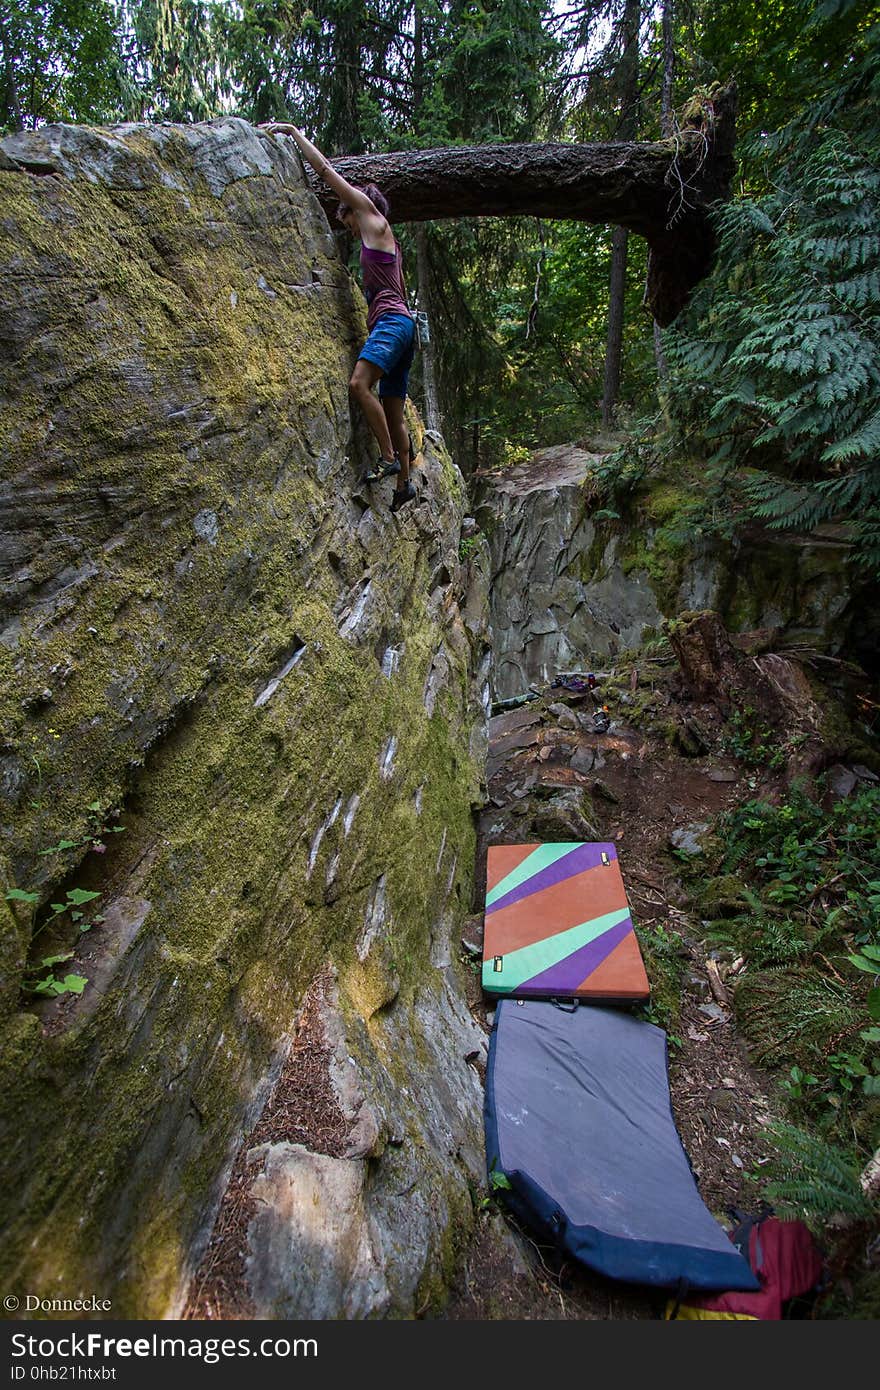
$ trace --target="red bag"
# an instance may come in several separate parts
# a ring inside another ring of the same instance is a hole
[[[791,1299],[810,1293],[821,1285],[824,1267],[821,1255],[808,1228],[799,1220],[783,1221],[772,1215],[745,1219],[732,1234],[730,1239],[740,1250],[761,1282],[761,1290],[755,1293],[731,1292],[711,1296],[687,1295],[667,1306],[667,1319],[736,1319],[781,1320],[783,1305]]]

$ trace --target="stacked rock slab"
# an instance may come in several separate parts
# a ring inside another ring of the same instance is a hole
[[[848,545],[836,529],[808,536],[759,531],[731,540],[690,536],[685,526],[670,540],[668,510],[687,503],[687,487],[647,483],[626,516],[609,520],[608,508],[596,498],[595,473],[603,464],[603,454],[570,444],[540,449],[525,462],[500,472],[488,487],[479,514],[490,537],[493,576],[491,594],[495,660],[492,695],[499,701],[525,693],[532,684],[545,685],[561,672],[611,666],[617,653],[636,649],[660,631],[664,621],[692,609],[714,608],[732,632],[762,628],[784,631],[789,638],[836,652],[850,639],[868,649],[871,605],[854,589],[846,568]]]

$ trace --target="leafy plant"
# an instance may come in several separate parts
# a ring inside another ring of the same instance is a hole
[[[99,891],[76,887],[65,891],[64,900],[49,903],[41,919],[36,923],[36,913],[41,895],[35,891],[13,888],[4,895],[7,901],[20,903],[31,909],[31,942],[35,941],[51,928],[54,935],[69,936],[73,930],[78,938],[105,920],[103,914],[95,913],[91,907],[101,896]],[[65,951],[45,956],[25,967],[21,987],[25,995],[55,996],[67,993],[81,994],[88,981],[84,976],[70,973],[59,979],[54,968],[73,957],[74,951]],[[109,835],[124,832],[124,827],[111,825],[99,802],[94,802],[86,809],[86,831],[77,838],[62,838],[58,843],[40,851],[40,856],[48,856],[86,847],[91,851],[103,854],[106,850],[105,838]]]
[[[807,1088],[819,1085],[819,1078],[813,1074],[804,1072],[799,1066],[795,1065],[790,1068],[790,1079],[783,1080],[782,1084],[783,1088],[793,1099],[799,1099],[807,1094]]]
[[[856,562],[871,573],[880,573],[880,241],[877,212],[880,189],[880,124],[877,120],[876,24],[864,23],[843,71],[829,63],[818,94],[814,77],[807,108],[773,135],[764,130],[745,145],[753,191],[717,212],[719,255],[715,276],[695,297],[691,314],[664,338],[671,371],[670,408],[680,430],[702,433],[713,465],[751,515],[771,528],[812,529],[824,521],[845,521],[854,542]]]
[[[733,707],[728,722],[728,729],[722,740],[721,747],[747,766],[765,765],[774,769],[784,766],[786,754],[784,746],[770,727],[757,722],[755,709],[751,706]]]
[[[104,838],[111,834],[123,833],[124,827],[110,825],[98,801],[90,804],[86,811],[86,830],[78,839],[62,839],[57,844],[39,851],[41,857],[89,845],[91,849],[98,853],[104,853],[106,849]]]
[[[868,1009],[871,1017],[876,1020],[880,1019],[880,970],[880,945],[869,943],[864,944],[859,954],[849,954],[848,959],[857,969],[873,976],[875,981],[868,995]],[[877,892],[880,888],[880,881],[869,881],[868,887],[871,891],[869,898],[871,905],[876,908],[879,900]]]
[[[710,925],[709,938],[743,956],[746,967],[736,986],[734,1000],[738,1023],[758,1065],[785,1070],[780,1084],[794,1115],[825,1130],[872,1143],[872,1102],[880,1093],[880,1029],[878,1025],[880,970],[880,845],[876,834],[880,816],[880,787],[871,786],[829,808],[823,799],[826,784],[819,778],[810,796],[804,784],[792,786],[781,805],[752,800],[718,819],[717,836],[725,875],[709,882],[703,890],[708,907],[715,883],[739,909]]]
[[[476,536],[462,537],[459,543],[459,559],[463,564],[477,548],[479,538]]]
[[[638,1006],[638,1016],[664,1030],[667,1034],[668,1045],[672,1049],[682,1046],[682,1040],[678,1033],[681,983],[684,970],[681,939],[677,932],[660,924],[652,927],[636,925],[637,936],[652,983],[652,995],[649,1003]]]
[[[505,1173],[496,1167],[494,1159],[489,1172],[489,1193],[483,1196],[479,1202],[479,1210],[486,1211],[493,1207],[500,1193],[512,1190],[512,1185]]]
[[[82,994],[85,986],[88,982],[85,976],[69,973],[59,980],[54,973],[54,967],[72,958],[74,952],[66,952],[51,956],[45,957],[33,966],[26,967],[24,974],[23,989],[27,994],[57,996],[67,993]],[[32,979],[31,976],[40,976]]]
[[[825,1219],[838,1215],[859,1219],[870,1218],[875,1208],[861,1188],[857,1161],[851,1149],[842,1148],[791,1124],[778,1122],[768,1127],[766,1134],[777,1150],[765,1172],[765,1194],[773,1204],[800,1217]]]
[[[722,864],[727,872],[748,864],[752,886],[759,891],[758,901],[772,908],[795,905],[810,923],[812,934],[826,930],[841,940],[850,931],[864,963],[855,967],[870,974],[880,974],[876,955],[863,951],[863,945],[880,945],[880,852],[876,831],[880,820],[880,787],[872,786],[827,809],[807,795],[803,785],[795,785],[782,805],[752,800],[720,819],[719,835],[726,848]],[[821,779],[815,789],[819,797],[825,789]],[[822,909],[823,901],[834,905]]]

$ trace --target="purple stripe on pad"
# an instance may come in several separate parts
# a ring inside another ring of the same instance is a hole
[[[587,870],[601,866],[603,851],[612,861],[617,859],[615,846],[610,843],[590,843],[581,844],[517,886],[486,908],[487,915],[503,908]]]
[[[633,929],[631,918],[626,916],[622,921],[556,964],[519,985],[513,993],[538,992],[544,994],[569,994],[575,991],[586,979],[610,954]]]

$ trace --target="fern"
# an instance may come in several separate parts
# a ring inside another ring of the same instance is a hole
[[[822,455],[823,461],[849,461],[857,457],[880,453],[880,407],[870,418],[862,423],[856,431],[833,444],[827,446]],[[845,480],[837,480],[827,486],[838,489],[843,482],[860,482],[859,491],[863,494],[869,490],[876,495],[876,491],[880,491],[880,481],[875,470],[860,470]],[[852,501],[851,491],[846,497],[847,503]]]
[[[752,504],[752,514],[773,529],[790,528],[813,529],[834,510],[833,504],[823,501],[814,489],[799,488],[773,476],[757,477],[746,484],[746,494]]]
[[[713,277],[696,296],[689,316],[665,337],[671,376],[668,401],[674,419],[693,447],[695,430],[703,435],[711,464],[750,470],[745,496],[753,516],[771,527],[810,529],[829,519],[847,524],[856,563],[877,574],[880,491],[880,127],[875,102],[880,93],[880,66],[873,61],[880,29],[875,23],[846,74],[834,73],[826,93],[814,93],[785,130],[747,142],[753,166],[761,168],[767,193],[730,204],[717,213],[718,261]]]
[[[866,1196],[860,1187],[858,1166],[852,1154],[790,1124],[777,1122],[767,1128],[767,1136],[778,1151],[766,1171],[770,1178],[765,1187],[765,1194],[772,1203],[794,1215],[826,1219],[838,1214],[857,1220],[867,1219],[876,1214],[876,1206]]]

